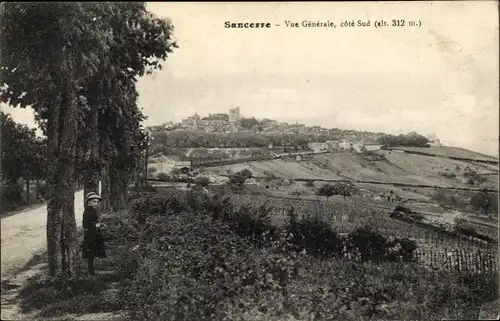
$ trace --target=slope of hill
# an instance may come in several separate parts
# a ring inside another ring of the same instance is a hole
[[[393,149],[423,153],[443,156],[460,158],[476,160],[493,161],[498,162],[498,158],[486,155],[459,147],[442,146],[440,147],[430,147],[426,148],[420,147],[394,147]]]
[[[463,176],[465,166],[478,173],[482,173],[486,171],[482,166],[444,158],[429,157],[421,155],[382,151],[378,154],[385,156],[378,161],[361,154],[339,152],[303,157],[301,161],[290,161],[279,159],[207,168],[207,170],[226,175],[244,168],[248,168],[258,177],[273,176],[281,178],[298,179],[339,180],[343,179],[363,181],[371,181],[417,185],[446,186],[460,188],[470,188]],[[498,175],[484,175],[485,182],[472,187],[479,188],[483,187],[496,190],[498,183]]]

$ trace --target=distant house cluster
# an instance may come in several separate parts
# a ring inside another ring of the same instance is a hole
[[[339,141],[332,140],[324,142],[315,142],[309,143],[308,147],[315,152],[325,152],[346,151],[358,153],[362,153],[366,151],[374,151],[379,150],[383,147],[379,144],[367,143],[361,140],[345,140],[337,140]]]
[[[197,114],[188,117],[179,122],[175,122],[169,121],[160,126],[152,126],[148,128],[152,131],[157,132],[186,131],[198,131],[210,133],[222,133],[245,132],[268,135],[277,135],[281,134],[290,135],[326,135],[337,140],[323,143],[324,145],[314,145],[313,149],[333,150],[340,149],[349,150],[358,148],[356,144],[343,146],[341,140],[352,141],[361,139],[365,142],[375,142],[382,133],[378,133],[364,132],[352,130],[344,130],[336,128],[330,129],[319,126],[308,126],[299,122],[292,123],[282,122],[265,118],[258,121],[254,119],[257,124],[254,126],[241,126],[246,119],[241,114],[240,106],[228,109],[228,113],[211,113],[207,116],[203,117]]]
[[[437,138],[435,134],[430,134],[426,137],[429,141],[429,145],[432,147],[439,147],[443,146],[443,145],[439,139]]]

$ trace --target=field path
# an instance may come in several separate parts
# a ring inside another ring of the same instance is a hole
[[[26,266],[31,259],[37,255],[41,255],[46,249],[46,234],[47,206],[45,205],[40,207],[32,209],[7,217],[1,219],[1,276],[2,288],[1,299],[2,303],[1,316],[1,320],[16,319],[20,318],[19,313],[19,309],[15,303],[15,298],[17,290],[22,286],[30,271],[24,271],[20,273],[21,269]],[[81,227],[83,211],[83,191],[79,191],[75,193],[75,215],[77,227]],[[5,287],[10,283],[11,289]]]

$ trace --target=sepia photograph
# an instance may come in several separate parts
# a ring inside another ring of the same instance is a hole
[[[1,320],[303,321],[356,320],[495,320],[500,319],[498,238],[499,142],[499,2],[498,1],[166,2],[4,2],[0,4],[0,126]]]

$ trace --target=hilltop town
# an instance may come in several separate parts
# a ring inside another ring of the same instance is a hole
[[[252,117],[243,117],[239,106],[235,108],[229,109],[228,113],[211,113],[207,116],[201,117],[198,113],[188,117],[179,122],[168,121],[161,125],[151,126],[148,129],[153,133],[192,132],[202,133],[225,134],[242,133],[268,136],[281,135],[300,135],[309,136],[309,147],[314,150],[339,149],[353,148],[355,150],[360,150],[364,146],[369,146],[378,145],[378,139],[386,134],[382,132],[371,132],[348,129],[330,128],[325,128],[321,126],[308,126],[302,123],[290,123],[267,118],[259,119]],[[443,145],[433,133],[426,136],[429,142],[429,146],[441,146]]]

